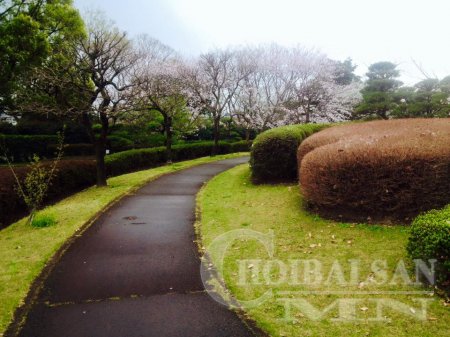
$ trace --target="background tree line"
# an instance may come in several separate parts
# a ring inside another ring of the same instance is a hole
[[[190,59],[184,57],[165,44],[146,35],[131,39],[101,13],[89,13],[83,20],[70,0],[0,0],[0,116],[14,122],[1,125],[0,133],[13,129],[26,133],[38,132],[34,126],[48,134],[67,123],[67,137],[82,138],[94,145],[97,165],[97,185],[106,185],[105,155],[113,140],[127,146],[150,146],[159,142],[166,146],[167,158],[171,159],[171,148],[174,141],[214,140],[215,146],[212,154],[216,153],[220,139],[238,137],[250,140],[256,133],[276,126],[299,123],[334,122],[357,118],[382,118],[448,115],[450,84],[449,78],[441,80],[427,79],[412,87],[402,87],[398,79],[399,73],[394,64],[385,61],[370,66],[365,84],[354,74],[355,66],[350,59],[341,62],[331,59],[318,51],[297,46],[289,48],[275,44],[212,50]]]

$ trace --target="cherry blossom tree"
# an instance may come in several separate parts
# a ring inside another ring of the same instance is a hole
[[[195,109],[189,110],[187,106],[189,96],[186,92],[182,78],[184,66],[183,60],[173,49],[146,35],[139,36],[137,43],[140,57],[139,60],[139,71],[137,80],[140,88],[139,101],[140,110],[155,111],[160,114],[163,120],[162,125],[166,140],[166,151],[167,161],[171,163],[172,157],[172,147],[174,126],[184,131],[191,126],[197,115]]]
[[[251,128],[261,130],[280,125],[288,124],[344,120],[350,118],[352,108],[360,99],[360,84],[350,76],[342,76],[342,63],[333,61],[318,51],[298,47],[288,48],[273,44],[254,48],[247,48],[246,52],[255,65],[254,69],[240,84],[237,93],[233,99],[231,108],[237,122],[247,130]]]
[[[230,113],[230,106],[231,102],[238,91],[239,87],[244,80],[251,72],[251,66],[246,62],[245,55],[238,50],[228,50],[217,50],[201,55],[197,60],[190,62],[183,73],[186,86],[189,92],[192,105],[209,114],[213,120],[214,142],[213,155],[217,154],[220,134],[220,124],[222,117]]]

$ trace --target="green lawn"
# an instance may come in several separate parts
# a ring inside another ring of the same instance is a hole
[[[0,336],[2,336],[13,315],[14,311],[24,300],[33,281],[40,273],[49,260],[64,243],[107,206],[151,180],[161,175],[201,164],[223,159],[241,157],[244,153],[233,154],[202,158],[115,177],[108,180],[108,187],[98,188],[93,187],[69,197],[54,205],[47,208],[41,212],[53,215],[57,221],[56,225],[45,228],[34,228],[25,224],[27,220],[23,219],[0,231]]]
[[[288,266],[285,279],[280,277],[283,265],[263,263],[257,259],[270,260],[267,252],[261,244],[249,238],[234,241],[225,255],[222,275],[229,290],[240,300],[252,300],[272,288],[273,296],[261,305],[246,309],[247,315],[272,336],[384,336],[448,336],[450,323],[449,307],[437,295],[423,294],[402,294],[398,292],[425,291],[430,289],[404,284],[401,261],[405,262],[407,268],[411,267],[405,251],[409,228],[400,226],[359,225],[326,221],[301,209],[302,199],[296,185],[251,185],[248,165],[242,165],[217,176],[198,195],[198,205],[201,216],[198,227],[203,247],[208,247],[214,239],[231,230],[244,229],[267,233],[273,230],[275,241],[275,252],[273,258]],[[322,272],[308,272],[301,267],[297,278],[291,261],[300,261],[300,267],[315,259],[322,265]],[[341,301],[342,308],[333,307],[321,317],[314,314],[332,304],[336,300]],[[428,303],[425,319],[420,321],[421,303],[415,299],[424,299],[424,303]],[[210,254],[215,265],[220,265],[217,252],[213,250]],[[359,262],[358,273],[351,272],[357,269],[347,261],[353,259]],[[332,268],[334,262],[342,267],[343,276]],[[319,281],[315,284],[307,283],[308,278]],[[372,321],[376,317],[390,321]],[[337,318],[345,318],[343,322],[332,321]],[[314,278],[323,275],[322,281]],[[377,305],[383,310],[377,313]]]

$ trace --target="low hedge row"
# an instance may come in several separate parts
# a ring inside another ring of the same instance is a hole
[[[95,184],[96,180],[96,166],[94,160],[62,160],[58,165],[58,171],[50,187],[46,203],[51,202]],[[132,150],[121,152],[107,156],[106,161],[107,170],[109,176],[113,176],[162,165],[166,163],[166,154],[164,146],[156,148]],[[15,181],[13,175],[8,167],[0,167],[0,228],[4,227],[26,215],[26,207],[24,203],[15,191]],[[173,148],[173,157],[174,161],[179,161],[197,158],[210,155],[213,147],[213,142],[204,142],[200,143],[176,145]],[[249,151],[249,144],[245,142],[238,142],[236,143],[221,143],[219,147],[220,154]],[[16,167],[15,170],[20,179],[23,179],[28,171],[28,167],[24,166],[22,167]]]
[[[368,218],[379,221],[390,220],[407,222],[421,212],[442,207],[450,202],[450,119],[418,119],[377,121],[337,126],[322,131],[312,136],[302,143],[298,151],[300,183],[303,194],[309,205],[321,214],[350,221],[360,221]]]
[[[6,135],[0,134],[0,157],[6,154],[13,162],[22,162],[27,161],[35,154],[41,157],[54,157],[56,147],[50,147],[53,145],[58,143],[58,137],[50,135]],[[0,158],[0,162],[5,160]]]
[[[292,125],[275,128],[264,132],[257,136],[252,146],[250,164],[251,165],[252,179],[254,183],[271,183],[295,181],[297,178],[297,149],[304,139],[316,132],[317,132],[329,126],[325,124],[304,124],[300,125]]]
[[[46,198],[46,203],[52,202],[68,195],[79,191],[95,184],[96,180],[96,168],[94,160],[62,160],[58,165],[56,174],[49,188],[48,194]],[[26,215],[27,211],[26,205],[17,193],[15,188],[16,183],[12,173],[8,167],[0,167],[0,228],[4,227]],[[26,165],[21,167],[16,167],[15,171],[20,180],[24,179],[29,169]],[[42,164],[46,166],[51,164]]]
[[[6,153],[12,162],[26,162],[35,154],[42,158],[51,158],[55,156],[57,149],[58,137],[53,135],[4,135],[0,134],[0,157]],[[88,143],[80,143],[76,144],[64,144],[64,156],[89,156],[94,154],[95,152],[93,145]],[[130,140],[121,137],[113,136],[108,137],[107,148],[113,153],[132,149],[134,145]]]
[[[448,290],[450,289],[450,205],[447,205],[443,210],[433,210],[425,214],[418,216],[412,223],[410,235],[407,247],[408,254],[413,259],[420,259],[426,262],[430,259],[436,259],[435,279],[436,284]]]
[[[141,149],[137,149],[116,153],[111,155],[106,158],[106,163],[109,175],[112,176],[118,175],[141,169],[155,167],[163,164],[167,162],[166,147],[156,147],[158,148]],[[182,161],[211,155],[214,143],[209,142],[201,142],[190,144],[181,144],[172,146],[172,161]],[[218,154],[223,154],[239,152],[247,152],[250,148],[250,144],[245,141],[231,143],[219,143],[219,149]]]
[[[89,143],[80,143],[78,144],[64,144],[64,148],[63,152],[65,157],[80,156],[91,156],[95,154],[95,150],[93,145]],[[55,144],[51,144],[47,146],[51,150],[52,154],[57,152],[57,145]]]

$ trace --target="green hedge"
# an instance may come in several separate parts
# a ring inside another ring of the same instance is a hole
[[[428,259],[437,259],[436,274],[436,280],[437,284],[450,290],[450,204],[441,210],[433,210],[417,217],[412,223],[410,235],[407,247],[408,254],[413,259],[423,259],[426,263]]]
[[[108,136],[107,143],[107,148],[110,149],[111,153],[114,153],[128,150],[133,149],[134,145],[134,142],[126,138],[118,136],[110,135],[112,136]]]
[[[251,157],[250,161],[252,174],[252,180],[256,183],[265,183],[288,182],[297,180],[297,150],[302,141],[310,135],[323,129],[329,125],[325,124],[302,124],[300,125],[293,125],[280,127],[269,130],[256,137],[251,150]]]
[[[150,168],[165,164],[167,161],[166,150],[165,146],[147,149],[136,149],[112,154],[106,157],[106,163],[109,176],[114,176],[142,169]],[[211,155],[214,144],[213,142],[199,142],[191,144],[180,144],[172,146],[172,161],[180,161],[192,159]],[[249,144],[244,141],[233,143],[219,143],[219,154],[223,154],[249,151]]]
[[[58,137],[51,135],[6,135],[0,134],[0,155],[2,156],[6,153],[11,160],[15,162],[22,162],[27,161],[35,154],[41,157],[54,157],[54,145],[58,143]]]
[[[50,187],[48,196],[45,202],[48,203],[95,184],[96,180],[96,166],[94,160],[76,160],[62,160],[58,165],[58,172]],[[165,147],[158,147],[147,149],[138,149],[121,152],[110,155],[105,158],[109,177],[140,170],[163,165],[167,162],[166,157]],[[0,167],[0,228],[4,227],[26,215],[26,207],[24,203],[18,196],[15,190],[15,181],[11,172],[8,167]],[[182,144],[173,146],[173,161],[180,161],[202,157],[210,155],[213,147],[213,142],[202,142],[193,144]],[[220,154],[249,151],[249,144],[245,142],[237,142],[235,143],[220,143],[219,150]],[[15,169],[20,179],[23,179],[28,171],[28,167],[22,166]]]
[[[95,149],[93,145],[89,143],[80,143],[78,144],[65,144],[64,147],[63,153],[65,157],[80,156],[91,156],[95,154]],[[54,153],[58,152],[57,151],[57,146],[56,144],[52,144],[47,147]]]

